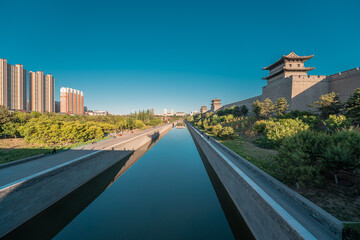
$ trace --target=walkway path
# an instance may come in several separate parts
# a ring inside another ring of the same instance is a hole
[[[37,173],[56,166],[86,155],[93,152],[100,150],[118,143],[120,143],[140,135],[150,132],[154,130],[154,128],[144,130],[140,131],[136,131],[133,133],[125,133],[122,137],[113,138],[101,141],[94,144],[90,144],[72,149],[52,155],[48,155],[41,158],[37,159],[0,169],[0,190],[4,186],[23,178],[30,176]]]

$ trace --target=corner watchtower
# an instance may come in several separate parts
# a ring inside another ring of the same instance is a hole
[[[216,98],[212,100],[211,106],[211,110],[212,112],[216,112],[220,107],[221,109],[221,105],[220,101],[222,100]]]
[[[268,70],[270,71],[268,76],[263,78],[264,79],[268,81],[268,83],[276,80],[286,78],[294,75],[303,76],[307,76],[308,71],[315,69],[314,67],[306,67],[304,66],[304,62],[314,57],[314,55],[306,56],[299,56],[292,51],[291,52],[291,53],[287,55],[283,55],[283,57],[274,63],[267,67],[263,68],[263,70]]]

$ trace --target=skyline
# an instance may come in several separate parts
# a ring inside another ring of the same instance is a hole
[[[156,113],[161,113],[164,108],[187,112],[200,109],[203,104],[209,108],[211,99],[219,98],[223,104],[237,101],[261,94],[261,88],[267,83],[262,79],[268,73],[262,69],[292,50],[299,55],[316,55],[307,65],[316,67],[311,74],[318,75],[329,75],[358,67],[357,57],[360,53],[360,48],[356,46],[360,39],[360,33],[355,31],[359,22],[355,15],[360,4],[358,1],[348,1],[340,6],[334,1],[324,1],[313,3],[306,1],[295,8],[287,5],[285,1],[274,3],[263,2],[259,3],[210,2],[205,5],[188,1],[179,3],[160,1],[155,4],[138,1],[126,4],[109,1],[101,4],[91,1],[87,4],[73,3],[71,8],[66,7],[71,3],[66,1],[60,4],[41,1],[29,3],[20,1],[16,3],[3,2],[4,36],[0,41],[0,58],[6,58],[10,64],[23,64],[25,69],[33,69],[37,71],[51,72],[57,80],[55,84],[55,100],[60,101],[60,87],[65,86],[83,90],[86,95],[85,105],[94,110],[106,110],[114,114],[123,114],[144,109],[154,108]]]

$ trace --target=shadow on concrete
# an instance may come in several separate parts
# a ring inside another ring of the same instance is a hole
[[[314,111],[315,109],[308,106],[313,104],[313,102],[318,100],[320,96],[329,93],[329,88],[328,79],[326,78],[322,80],[309,87],[305,90],[293,97],[292,98],[290,104],[291,102],[291,110],[298,109],[300,109],[308,111]],[[303,80],[306,81],[306,78]]]
[[[152,135],[150,141],[136,151],[122,150],[112,150],[106,151],[100,154],[110,154],[109,157],[114,156],[114,154],[125,156],[121,154],[126,154],[127,156],[123,158],[113,165],[92,179],[69,194],[46,209],[17,228],[2,238],[5,239],[50,239],[57,235],[57,234],[92,202],[123,174],[134,164],[153,146],[161,139],[160,134],[157,132]],[[76,150],[79,151],[90,151],[88,150]]]
[[[213,187],[216,193],[218,199],[224,212],[233,234],[235,239],[239,239],[255,240],[255,239],[243,218],[237,208],[227,191],[206,157],[202,150],[198,145],[197,141],[193,139],[202,161],[204,165]]]

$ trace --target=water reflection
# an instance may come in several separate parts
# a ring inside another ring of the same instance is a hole
[[[214,188],[223,210],[230,225],[232,231],[236,239],[247,239],[252,240],[250,239],[255,239],[251,232],[246,223],[237,209],[236,205],[234,203],[210,163],[203,152],[197,143],[196,145],[203,163],[205,167],[212,184]]]

